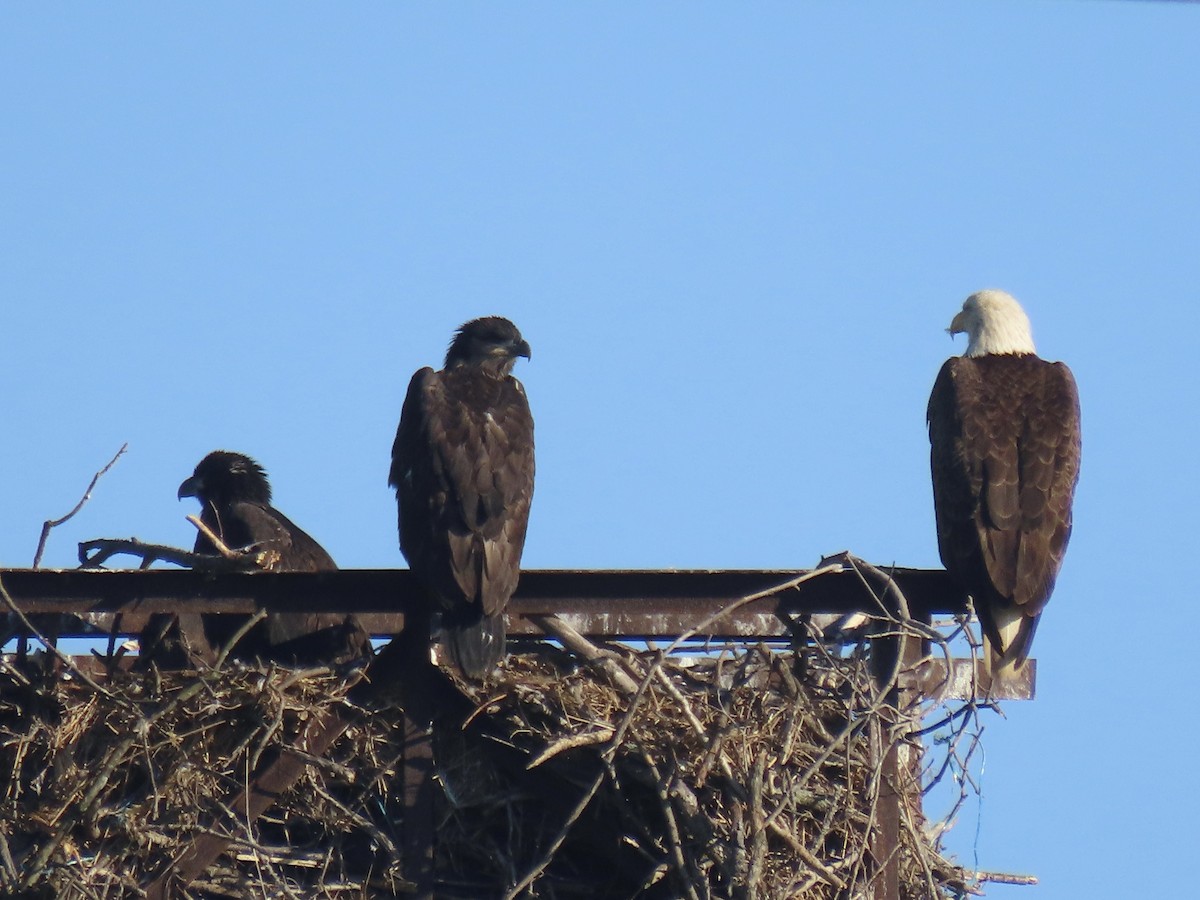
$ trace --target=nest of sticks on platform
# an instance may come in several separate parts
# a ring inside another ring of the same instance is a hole
[[[8,659],[0,672],[0,896],[22,898],[119,898],[139,896],[156,874],[207,834],[224,834],[232,838],[224,854],[194,882],[169,894],[174,898],[391,896],[402,884],[396,833],[401,817],[391,798],[397,770],[399,711],[379,710],[367,724],[355,722],[264,815],[249,825],[237,799],[251,777],[318,717],[341,705],[357,674],[319,669],[303,671],[232,664],[207,672],[114,671],[103,677],[62,670],[53,673],[18,671]]]
[[[679,656],[612,645],[575,653],[545,642],[516,653],[487,682],[454,684],[476,710],[465,722],[435,720],[433,737],[439,791],[435,834],[439,897],[841,898],[864,895],[879,874],[881,762],[890,743],[903,742],[913,723],[884,721],[878,687],[860,653],[832,656],[816,646],[801,654],[755,646]],[[207,672],[115,671],[91,680],[69,672],[35,678],[5,665],[0,673],[0,893],[15,897],[134,897],[151,877],[207,833],[231,835],[231,845],[203,875],[172,897],[364,897],[404,895],[401,712],[393,707],[350,712],[353,724],[260,819],[249,824],[237,794],[276,751],[295,742],[308,723],[342,705],[356,674],[233,665]],[[945,861],[927,835],[917,796],[906,807],[897,848],[903,897],[959,896],[968,890],[962,870]]]
[[[501,676],[482,686],[460,683],[478,704],[479,735],[434,732],[435,757],[448,802],[438,837],[440,879],[449,896],[478,897],[484,885],[509,884],[505,897],[836,898],[867,896],[880,871],[878,832],[884,756],[893,741],[918,749],[919,739],[906,739],[914,721],[884,721],[879,684],[870,676],[863,654],[831,655],[816,647],[801,655],[757,645],[679,656],[610,645],[585,652],[591,662],[555,653],[511,655]],[[945,859],[927,835],[917,788],[905,802],[898,845],[901,896],[908,898],[957,897],[970,892],[964,871]],[[901,777],[919,779],[915,765]]]

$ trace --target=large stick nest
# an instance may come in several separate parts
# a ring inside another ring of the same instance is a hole
[[[436,830],[438,897],[852,898],[866,896],[884,861],[877,857],[884,756],[891,745],[916,754],[912,720],[885,708],[860,656],[807,655],[801,672],[795,654],[754,647],[683,658],[613,647],[601,664],[581,664],[560,649],[546,646],[512,656],[485,685],[458,684],[477,709],[467,724],[434,720],[434,747],[439,791]],[[230,849],[179,897],[378,897],[404,893],[402,713],[395,707],[353,712],[354,723],[265,816],[252,823],[229,803],[268,759],[295,741],[306,723],[346,701],[353,674],[234,666],[202,673],[114,672],[98,684],[68,675],[33,677],[5,665],[0,672],[0,894],[16,897],[131,897],[203,833],[232,835]],[[914,781],[917,755],[898,772],[907,794],[898,849],[903,897],[961,896],[964,872],[944,860],[927,834]]]
[[[216,674],[116,672],[101,694],[76,677],[27,682],[9,669],[0,698],[0,851],[9,897],[137,897],[138,887],[205,832],[213,830],[235,836],[229,852],[181,897],[366,896],[368,886],[390,887],[398,874],[391,786],[398,770],[395,728],[400,712],[376,714],[367,728],[353,727],[268,813],[248,828],[244,811],[228,806],[257,768],[295,740],[306,722],[342,700],[351,681],[324,671],[302,672],[232,666]]]

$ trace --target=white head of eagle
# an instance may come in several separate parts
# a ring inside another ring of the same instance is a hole
[[[954,317],[948,331],[952,335],[965,332],[968,336],[968,345],[964,355],[970,357],[997,354],[1035,354],[1035,349],[1030,322],[1019,302],[1011,295],[1001,290],[985,289],[970,295],[964,303],[961,311]]]

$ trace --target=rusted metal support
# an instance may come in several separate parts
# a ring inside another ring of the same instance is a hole
[[[411,884],[412,896],[421,900],[434,900],[436,885],[435,854],[435,787],[432,733],[430,728],[406,716],[404,722],[403,765],[403,873],[405,880]]]
[[[918,691],[922,696],[943,700],[965,700],[977,697],[1000,701],[1028,701],[1036,698],[1037,660],[1031,657],[1017,670],[993,686],[989,671],[982,658],[955,658],[948,660],[937,658],[925,658],[920,661],[916,673]]]
[[[345,570],[316,573],[207,573],[185,570],[46,570],[0,569],[0,580],[25,613],[83,613],[107,630],[112,621],[102,615],[121,612],[120,633],[138,634],[154,612],[250,614],[260,609],[298,613],[345,611],[350,602],[366,629],[377,636],[402,632],[406,613],[423,602],[423,594],[408,570]],[[627,640],[675,636],[692,628],[738,600],[790,582],[806,570],[707,570],[703,571],[535,570],[522,573],[519,589],[508,606],[510,635],[541,635],[531,617],[554,614],[577,632],[589,636],[619,636]],[[787,616],[815,613],[850,613],[871,608],[872,600],[858,573],[847,567],[744,605],[713,623],[700,637],[754,639],[788,637]],[[914,606],[914,614],[946,614],[966,611],[965,597],[942,570],[896,569],[890,574]]]
[[[911,681],[906,685],[901,678],[888,694],[887,704],[881,712],[876,746],[882,749],[884,755],[880,765],[878,841],[872,853],[883,866],[874,887],[874,900],[900,900],[901,873],[899,851],[905,806],[920,808],[919,769],[919,753],[910,744],[903,742],[897,732],[906,719],[905,711],[915,699]],[[912,635],[898,639],[901,646],[899,656],[902,671],[910,670],[919,663],[923,655],[921,641]]]
[[[872,720],[870,739],[876,755],[875,766],[879,774],[877,828],[872,845],[872,855],[879,867],[873,883],[872,900],[900,900],[901,877],[899,847],[905,804],[919,803],[919,789],[914,779],[916,771],[910,748],[901,741],[899,732],[916,697],[916,670],[927,652],[927,643],[912,627],[913,623],[928,624],[928,614],[922,609],[915,615],[905,594],[891,574],[852,557],[849,562],[857,570],[876,598],[877,632],[871,639],[871,670],[879,690],[885,692],[879,716]]]

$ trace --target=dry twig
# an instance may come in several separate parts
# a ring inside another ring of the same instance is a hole
[[[75,516],[91,498],[91,494],[101,477],[108,472],[121,456],[126,452],[128,444],[125,443],[108,463],[94,474],[82,497],[70,512],[58,519],[47,520],[43,525],[32,566],[35,569],[39,568],[51,530],[63,524]]]

